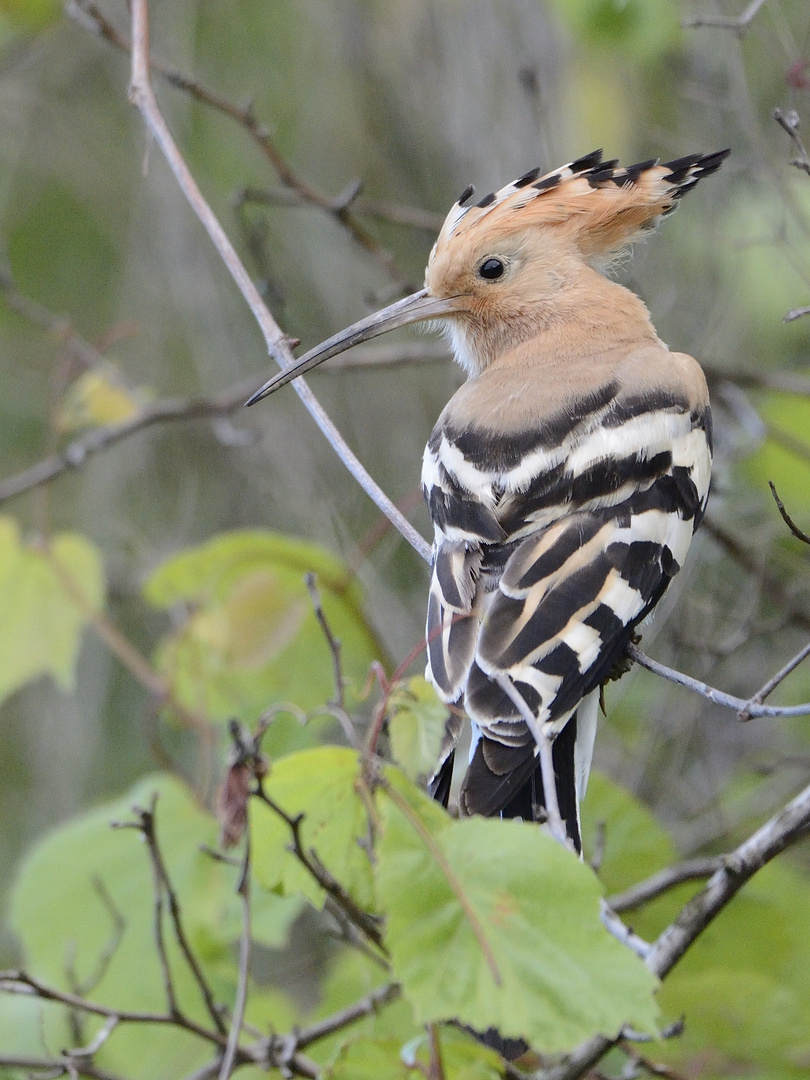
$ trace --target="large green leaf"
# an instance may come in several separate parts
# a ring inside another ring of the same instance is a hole
[[[75,533],[60,533],[39,545],[26,546],[21,541],[17,522],[9,517],[0,517],[0,608],[3,614],[0,623],[0,701],[29,681],[43,674],[50,674],[65,691],[73,688],[82,630],[93,613],[101,607],[105,592],[103,569],[98,551],[85,537]]]
[[[22,944],[25,968],[39,978],[67,990],[78,989],[97,1002],[113,1008],[165,1011],[166,1003],[153,929],[154,901],[151,865],[144,845],[137,831],[111,829],[111,821],[133,821],[132,807],[147,807],[157,792],[158,836],[163,857],[179,899],[185,931],[219,1001],[231,1005],[236,987],[235,941],[239,934],[239,901],[234,892],[238,871],[200,852],[200,844],[216,844],[217,824],[179,780],[163,775],[142,780],[127,796],[58,828],[35,847],[23,864],[11,896],[12,924]],[[210,1046],[169,1027],[144,1028],[127,1024],[116,1031],[96,1058],[100,1067],[147,1080],[173,1080],[210,1055]],[[296,901],[256,892],[256,936],[269,947],[282,944],[299,906]],[[175,942],[168,922],[163,924],[179,1005],[188,1015],[210,1025],[201,996]],[[41,1026],[38,1020],[39,1004],[33,1001],[28,1011],[29,1053],[41,1052],[43,1042],[52,1047],[72,1044],[63,1010],[49,1009]],[[123,919],[123,932],[112,953],[113,927],[110,903]],[[10,1017],[19,1025],[20,1015],[8,1012],[9,999],[0,997],[0,1033]],[[262,1018],[265,1026],[275,1018],[266,1012]]]
[[[367,908],[374,902],[369,858],[362,844],[368,840],[369,827],[367,806],[360,794],[361,768],[357,752],[343,748],[321,747],[293,754],[274,763],[264,788],[268,795],[291,819],[302,814],[301,831],[302,845],[307,853],[313,848],[318,858],[340,884],[351,892],[360,905]],[[280,816],[255,798],[251,803],[251,830],[256,878],[265,888],[291,894],[300,893],[318,907],[323,903],[323,892],[311,875],[289,850],[291,839],[290,828]]]
[[[653,1032],[658,1011],[652,996],[657,982],[645,966],[602,928],[599,915],[599,884],[589,869],[537,827],[523,822],[477,819],[455,821],[393,770],[387,771],[387,789],[379,796],[384,828],[377,850],[376,877],[379,901],[387,916],[386,937],[395,973],[421,1022],[454,1017],[480,1031],[495,1026],[506,1036],[524,1037],[537,1049],[548,1052],[564,1051],[596,1032],[614,1035],[624,1023]]]
[[[328,702],[335,694],[332,659],[326,638],[317,621],[304,580],[307,573],[316,573],[324,611],[334,635],[341,641],[343,669],[349,692],[363,685],[370,664],[381,652],[362,614],[359,590],[344,565],[318,547],[268,532],[246,531],[226,534],[171,558],[154,572],[144,586],[146,599],[165,610],[182,604],[189,612],[178,628],[165,639],[158,653],[158,666],[169,679],[179,700],[188,708],[220,722],[235,716],[252,723],[272,702],[289,701],[306,710]],[[296,745],[273,743],[273,732],[269,741],[274,752],[287,751]]]

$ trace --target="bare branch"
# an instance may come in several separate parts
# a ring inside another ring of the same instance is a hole
[[[810,642],[796,654],[784,667],[765,683],[761,689],[750,698],[749,706],[757,706],[802,662],[810,655]],[[749,720],[753,715],[747,707],[740,715],[741,720]]]
[[[722,861],[722,865],[714,872],[704,888],[686,904],[674,922],[663,931],[652,947],[646,961],[648,967],[661,979],[665,978],[678,961],[706,928],[753,875],[775,857],[810,831],[810,785]],[[542,1080],[577,1080],[588,1072],[618,1041],[599,1035],[588,1040],[579,1047],[561,1064],[542,1073]]]
[[[793,109],[785,116],[779,108],[773,108],[772,116],[788,135],[793,143],[798,155],[790,164],[810,175],[810,159],[799,134],[800,122],[799,114]]]
[[[404,206],[398,204],[360,198],[353,198],[350,203],[355,213],[435,234],[439,231],[444,221],[444,215],[414,207]],[[297,207],[309,205],[313,202],[296,189],[288,188],[280,188],[265,190],[246,187],[237,193],[235,202],[238,209],[250,205]],[[339,200],[335,200],[331,205],[339,204]]]
[[[789,620],[792,624],[810,632],[810,617],[804,604],[798,599],[793,594],[773,571],[771,560],[758,559],[751,551],[742,545],[734,534],[707,515],[702,526],[703,531],[711,535],[733,558],[756,578],[758,585],[773,603]]]
[[[805,307],[790,309],[783,318],[783,322],[788,323],[799,319],[809,314],[810,314],[810,306],[805,306]]]
[[[315,1042],[345,1028],[370,1015],[375,1014],[401,997],[401,986],[396,983],[388,983],[354,1004],[334,1014],[303,1029],[298,1033],[297,1042],[298,1049],[303,1049]]]
[[[321,862],[314,849],[306,850],[303,845],[301,834],[303,815],[291,817],[265,792],[260,779],[255,794],[263,802],[286,823],[291,832],[293,853],[307,870],[320,887],[334,900],[349,919],[365,936],[374,945],[383,953],[387,955],[387,951],[384,945],[378,919],[363,910]]]
[[[750,878],[760,869],[789,846],[805,835],[810,827],[810,785],[724,859],[724,865],[716,871],[703,889],[687,903],[677,919],[659,936],[646,963],[661,979],[670,971],[700,934]]]
[[[22,293],[14,281],[9,267],[0,264],[0,289],[10,307],[29,321],[58,338],[64,346],[84,368],[93,368],[102,364],[105,359],[104,354],[77,333],[68,319],[56,315],[43,306]]]
[[[0,1069],[24,1070],[29,1073],[43,1073],[51,1077],[70,1076],[83,1076],[95,1080],[122,1080],[118,1076],[96,1066],[90,1061],[77,1060],[72,1054],[66,1053],[54,1058],[40,1058],[10,1054],[0,1054]]]
[[[335,687],[335,703],[341,710],[345,711],[345,691],[341,657],[341,643],[334,635],[324,613],[321,597],[317,584],[317,575],[309,571],[305,576],[305,582],[317,620],[329,647],[332,659]],[[349,741],[356,743],[356,737],[352,727]]]
[[[357,221],[350,208],[359,192],[359,184],[353,184],[347,194],[330,199],[319,192],[295,173],[277,147],[268,128],[256,118],[251,104],[243,106],[234,104],[172,66],[151,56],[148,65],[173,85],[198,101],[235,120],[256,143],[282,182],[301,204],[312,206],[327,213],[343,227],[351,238],[370,255],[391,279],[406,293],[412,291],[412,286],[401,272],[389,252]],[[84,0],[69,0],[66,11],[85,27],[97,33],[116,47],[127,53],[131,51],[131,41],[114,27],[95,4]]]
[[[83,466],[91,456],[157,424],[225,416],[241,408],[246,395],[259,384],[256,378],[239,382],[220,394],[207,399],[167,399],[145,406],[138,414],[123,422],[94,428],[70,443],[62,450],[0,483],[0,503],[52,480],[63,473]]]
[[[762,717],[792,717],[810,715],[810,702],[794,706],[770,706],[756,703],[753,699],[741,699],[712,687],[702,681],[683,674],[651,659],[632,644],[628,644],[625,650],[626,655],[646,669],[670,681],[683,686],[719,705],[735,710],[741,718],[745,720]]]
[[[810,379],[798,373],[789,371],[763,372],[725,372],[720,370],[706,371],[708,379],[712,382],[723,381],[741,387],[770,389],[807,397],[810,396]],[[322,370],[326,371],[327,364]]]
[[[226,1047],[219,1074],[219,1080],[228,1080],[236,1063],[236,1058],[247,1002],[249,972],[252,940],[251,923],[250,884],[251,856],[250,835],[248,831],[245,847],[244,858],[237,890],[241,900],[242,916],[242,929],[240,937],[240,943],[237,990]]]
[[[135,809],[139,819],[138,826],[146,842],[152,865],[155,884],[155,935],[165,981],[169,1012],[179,1016],[180,1011],[176,1001],[162,934],[162,897],[164,890],[168,903],[170,916],[175,937],[197,985],[213,1023],[220,1035],[225,1035],[227,1031],[220,1008],[216,1005],[210,988],[185,933],[179,902],[164,862],[157,838],[155,816],[157,796],[155,795],[150,810]]]
[[[178,1026],[207,1041],[224,1046],[225,1038],[218,1033],[210,1031],[188,1017],[142,1010],[121,1010],[101,1005],[80,996],[48,985],[23,971],[9,970],[0,972],[0,992],[30,996],[64,1005],[69,1008],[108,1019],[115,1018],[119,1024],[134,1023]]]
[[[100,952],[96,960],[95,968],[86,979],[81,982],[74,977],[72,989],[81,996],[85,996],[97,987],[105,975],[122,939],[126,926],[126,921],[118,910],[102,879],[94,875],[92,882],[92,887],[111,919],[112,927],[109,939]]]
[[[623,892],[607,898],[607,903],[616,913],[633,910],[655,899],[672,888],[686,882],[705,879],[711,875],[724,864],[723,856],[692,859],[662,870],[645,880],[630,887]]]
[[[683,29],[706,27],[732,30],[741,38],[745,36],[759,11],[764,4],[766,0],[752,0],[742,15],[736,18],[720,16],[699,16],[684,20],[682,23]]]
[[[133,0],[133,48],[130,99],[140,111],[148,130],[162,151],[183,193],[200,220],[252,312],[264,336],[268,351],[283,370],[293,362],[289,340],[279,328],[246,271],[230,241],[202,195],[174,141],[158,108],[149,80],[148,43],[148,20],[146,0]],[[430,562],[431,548],[374,481],[350,449],[340,433],[304,382],[299,378],[295,383],[296,392],[339,458],[370,497],[426,562]]]
[[[782,518],[794,536],[806,544],[810,544],[810,536],[797,526],[788,513],[772,481],[769,481],[769,486]]]

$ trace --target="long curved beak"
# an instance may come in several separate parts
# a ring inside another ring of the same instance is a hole
[[[336,334],[302,356],[293,364],[270,379],[245,402],[246,406],[250,406],[332,357],[356,345],[408,324],[445,317],[459,310],[459,298],[442,299],[431,297],[425,288],[361,320]]]

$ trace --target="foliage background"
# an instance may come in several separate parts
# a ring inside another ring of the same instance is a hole
[[[810,317],[783,324],[786,310],[810,303],[810,176],[790,167],[793,148],[769,115],[774,106],[810,115],[810,15],[803,0],[766,0],[745,37],[718,28],[682,28],[694,15],[740,15],[742,3],[668,0],[420,0],[387,4],[361,0],[177,0],[152,6],[152,50],[233,101],[249,99],[297,174],[331,197],[362,178],[363,198],[443,213],[470,180],[482,194],[540,162],[550,168],[598,146],[626,161],[732,146],[733,156],[617,274],[646,299],[663,340],[702,359],[712,378],[719,452],[710,522],[644,645],[663,660],[744,697],[803,645],[809,625],[807,558],[780,522],[766,485],[773,480],[799,526],[810,527],[810,429],[807,396],[768,388],[776,372],[806,372]],[[268,368],[252,319],[126,99],[128,59],[49,4],[7,0],[2,6],[4,48],[0,81],[0,235],[17,288],[100,348],[117,366],[126,396],[206,396]],[[292,393],[226,422],[197,421],[151,429],[6,506],[27,538],[73,530],[90,539],[103,555],[110,619],[142,653],[152,658],[190,600],[150,603],[143,586],[169,557],[231,529],[269,529],[317,543],[355,568],[364,595],[365,649],[396,665],[421,638],[426,574],[418,559],[392,533],[373,543],[378,513],[340,466]],[[193,731],[156,720],[149,695],[93,632],[85,633],[73,689],[39,677],[9,696],[0,713],[0,882],[11,883],[18,859],[48,829],[103,799],[117,797],[156,766],[155,730],[177,768],[209,795],[224,758],[224,737],[213,748]],[[810,760],[806,720],[740,723],[734,716],[636,671],[608,692],[610,715],[597,744],[597,765],[649,806],[681,856],[725,849],[800,787]],[[399,287],[329,216],[309,207],[249,207],[240,223],[234,211],[235,191],[279,186],[265,159],[239,126],[165,84],[158,84],[161,106],[204,192],[266,290],[278,321],[306,347],[396,295]],[[461,376],[448,360],[429,364],[317,374],[311,383],[355,451],[393,499],[406,501],[423,532],[428,522],[414,495],[424,439]],[[87,404],[65,396],[80,371],[61,341],[0,300],[0,454],[5,476],[55,450]],[[433,235],[364,216],[363,221],[394,258],[403,280],[418,287]],[[305,922],[279,957],[285,984],[307,1001],[316,995],[318,952]],[[691,1063],[735,1060],[731,1018],[702,1015]],[[808,922],[806,847],[774,886],[797,897],[784,919]],[[774,949],[765,937],[736,952],[737,966],[711,978],[744,981]],[[764,1043],[748,1057],[764,1063],[782,1035],[777,1018],[757,1026]],[[799,670],[779,693],[785,702],[810,699],[810,675]],[[0,931],[0,966],[17,961],[19,945],[7,929]],[[276,753],[301,741],[292,723],[279,734]],[[765,978],[766,1017],[780,1011],[768,995],[783,976]],[[125,6],[111,3],[104,10],[123,28]],[[807,1058],[779,1065],[785,1076],[808,1065]]]

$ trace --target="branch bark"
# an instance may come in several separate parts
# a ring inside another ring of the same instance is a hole
[[[674,922],[667,927],[652,945],[645,963],[659,978],[664,979],[700,935],[758,870],[810,831],[810,784],[803,791],[730,854],[724,857],[722,864],[713,874],[705,886],[684,907]],[[577,1080],[593,1068],[620,1039],[598,1035],[583,1043],[561,1064],[541,1073],[542,1080]]]
[[[293,362],[290,341],[277,325],[240,260],[233,246],[204,198],[176,145],[157,105],[149,77],[148,12],[146,0],[132,0],[132,71],[129,98],[142,115],[148,131],[161,150],[189,204],[197,215],[255,318],[263,334],[269,355],[284,369]],[[296,392],[339,458],[364,490],[424,560],[429,563],[431,555],[430,546],[379,487],[347,445],[341,434],[302,379],[297,379],[294,384]]]

